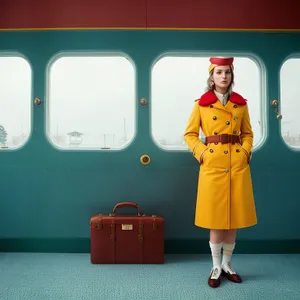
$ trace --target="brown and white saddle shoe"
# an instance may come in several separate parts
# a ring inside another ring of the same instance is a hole
[[[235,271],[232,267],[230,263],[231,262],[226,262],[228,263],[222,264],[222,275],[226,277],[229,280],[235,283],[241,283],[242,281],[241,277]]]
[[[208,285],[213,288],[219,287],[221,279],[221,275],[222,271],[220,267],[214,266],[211,271],[210,276],[208,279]]]

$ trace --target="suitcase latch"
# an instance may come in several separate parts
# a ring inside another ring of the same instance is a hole
[[[133,225],[131,224],[122,224],[122,228],[121,226],[122,230],[133,230]]]

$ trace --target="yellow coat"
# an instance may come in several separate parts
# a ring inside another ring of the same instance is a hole
[[[184,135],[186,143],[193,154],[200,164],[200,169],[198,181],[198,185],[197,202],[195,216],[195,225],[201,227],[211,229],[235,229],[252,226],[257,223],[256,211],[253,193],[251,175],[249,163],[252,157],[251,151],[253,146],[253,132],[251,126],[247,102],[239,94],[232,92],[227,103],[224,107],[216,96],[213,91],[209,91],[196,101],[194,106]],[[210,143],[206,145],[199,139],[199,130],[201,127],[205,136],[224,134],[240,135],[241,139],[241,144],[220,144]]]

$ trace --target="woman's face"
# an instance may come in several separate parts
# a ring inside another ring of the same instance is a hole
[[[218,66],[216,67],[215,67],[212,75],[212,79],[215,85],[215,88],[221,92],[226,92],[227,89],[230,85],[232,81],[232,74],[230,66]]]

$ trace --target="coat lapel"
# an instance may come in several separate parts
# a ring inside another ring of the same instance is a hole
[[[219,99],[218,100],[218,101],[214,103],[214,107],[217,109],[221,110],[228,113],[231,113],[230,104],[229,100],[224,107],[223,105]]]
[[[226,108],[227,112],[232,113],[235,105],[236,108],[238,106],[233,103],[229,101],[228,101],[226,105]]]

